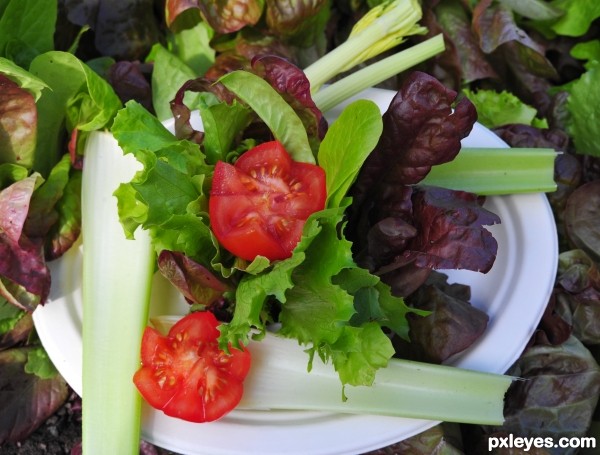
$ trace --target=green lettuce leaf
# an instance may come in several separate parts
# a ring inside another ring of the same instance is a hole
[[[326,174],[327,194],[326,207],[339,207],[342,201],[366,158],[376,146],[383,129],[383,124],[380,111],[376,104],[367,100],[358,100],[347,106],[342,112],[337,120],[333,122],[319,148],[318,157],[319,165],[324,168]]]
[[[198,75],[184,61],[161,45],[154,45],[150,54],[146,60],[153,62],[152,81],[152,88],[153,106],[156,113],[156,117],[161,121],[173,117],[170,106],[170,102],[174,97],[177,91],[187,80],[194,79]],[[186,103],[193,106],[194,94],[187,95]]]
[[[1,4],[0,19],[0,53],[24,68],[28,67],[30,62],[37,55],[52,50],[54,46],[54,36],[58,6],[56,0],[4,0]]]
[[[478,115],[478,121],[488,128],[493,128],[510,124],[523,124],[541,128],[548,128],[548,124],[546,120],[537,118],[537,110],[521,101],[518,97],[507,91],[498,92],[491,90],[484,90],[472,91],[464,88],[463,92],[476,107]]]
[[[598,142],[597,125],[597,119],[599,114],[600,98],[600,86],[597,81],[600,80],[600,60],[590,60],[586,66],[587,71],[577,80],[570,85],[569,91],[570,95],[567,101],[567,108],[570,114],[568,125],[568,131],[572,136],[577,153],[595,156],[600,156],[600,143]]]
[[[31,63],[29,70],[36,77],[48,85],[49,89],[45,89],[37,103],[38,115],[38,139],[33,168],[45,177],[63,153],[61,145],[65,133],[75,129],[85,132],[101,129],[109,125],[122,105],[120,100],[110,85],[83,62],[73,55],[65,52],[49,51],[36,57]],[[79,141],[80,145],[85,137],[85,133]]]

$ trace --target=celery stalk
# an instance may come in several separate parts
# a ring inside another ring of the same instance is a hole
[[[140,342],[147,319],[152,275],[154,268],[154,255],[148,235],[143,231],[136,232],[136,240],[127,240],[118,218],[116,198],[112,195],[120,183],[131,180],[139,164],[132,155],[124,156],[113,136],[105,132],[92,132],[86,144],[82,189],[82,233],[84,241],[83,268],[83,333],[82,446],[84,454],[139,454],[141,399],[132,381],[133,374],[139,367]]]
[[[339,376],[332,366],[323,363],[317,355],[313,360],[311,371],[307,371],[308,355],[296,340],[280,337],[269,332],[261,341],[251,341],[248,347],[252,356],[252,367],[244,383],[244,393],[237,409],[244,410],[304,410],[356,414],[368,414],[489,425],[501,425],[504,421],[504,397],[509,387],[516,378],[511,376],[463,369],[452,366],[430,364],[393,358],[385,368],[378,369],[373,386],[347,386],[342,390]],[[162,315],[151,319],[151,324],[164,335],[182,316]],[[342,392],[348,398],[344,401]]]
[[[362,69],[353,73],[330,85],[322,88],[313,95],[313,100],[322,112],[328,111],[347,99],[359,93],[364,90],[377,84],[444,51],[444,44],[443,35],[440,34],[377,62],[373,63]]]
[[[336,75],[349,69],[405,41],[406,36],[425,33],[426,29],[418,24],[422,16],[422,11],[418,0],[388,0],[373,8],[355,24],[354,28],[346,41],[306,68],[304,72],[311,83],[311,92],[316,92],[324,84]]]
[[[313,410],[346,413],[374,414],[453,422],[500,425],[504,422],[504,395],[515,378],[505,375],[479,372],[457,368],[396,359],[391,359],[387,367],[378,371],[373,385],[369,387],[346,386],[344,390],[348,400],[342,400],[342,387],[337,374],[331,365],[324,365],[317,356],[314,360],[311,371],[307,372],[307,355],[295,340],[287,339],[268,334],[261,342],[251,342],[249,346],[253,360],[253,366],[244,384],[244,394],[238,408],[260,410]]]
[[[547,148],[463,148],[453,161],[432,167],[431,172],[419,184],[438,186],[451,189],[467,191],[482,195],[500,195],[539,192],[551,192],[556,190],[556,183],[554,179],[554,161],[557,154],[555,150]]]

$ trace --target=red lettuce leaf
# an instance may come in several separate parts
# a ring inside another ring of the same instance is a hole
[[[149,52],[153,44],[161,40],[160,20],[155,13],[154,0],[122,0],[118,2],[106,2],[99,0],[64,0],[64,5],[69,21],[80,26],[89,25],[93,33],[94,45],[102,55],[111,56],[119,60],[143,60]]]
[[[27,218],[32,194],[36,187],[37,177],[32,176],[14,183],[0,192],[0,211],[3,215],[0,220],[0,295],[13,304],[27,311],[33,311],[37,304],[45,302],[49,293],[50,285],[50,274],[45,261],[43,246],[23,235],[23,227]]]
[[[475,107],[468,99],[463,98],[457,102],[457,93],[441,84],[436,78],[421,72],[413,72],[405,81],[383,116],[384,128],[379,144],[366,161],[358,180],[358,188],[364,185],[369,187],[376,181],[380,187],[389,183],[398,184],[416,184],[426,176],[433,165],[451,161],[458,153],[461,146],[460,141],[469,134],[477,118]]]
[[[275,55],[262,55],[252,59],[250,66],[242,69],[251,72],[261,77],[271,85],[286,101],[295,111],[304,124],[312,147],[317,147],[327,130],[327,121],[312,99],[310,92],[310,84],[303,71],[286,59]],[[184,102],[184,96],[187,91],[202,92],[212,92],[222,101],[229,103],[233,101],[234,95],[221,84],[212,82],[208,77],[201,77],[187,82],[179,89],[171,103],[171,107],[175,120],[175,131],[177,137],[192,140],[200,144],[204,136],[202,132],[194,130],[190,122],[190,111]],[[256,139],[264,136],[266,141],[272,133],[261,128],[262,122],[251,124],[252,132],[251,137]]]
[[[307,131],[309,138],[315,138],[320,142],[324,136],[327,130],[327,121],[312,99],[310,89],[310,83],[303,71],[295,65],[283,58],[271,55],[257,57],[252,60],[252,70],[257,74],[261,76],[275,88],[295,111],[301,119]]]
[[[19,87],[15,82],[0,74],[0,132],[0,162],[10,162],[20,164],[29,168],[32,167],[37,138],[37,110],[33,95]]]
[[[430,312],[427,316],[422,316],[412,313],[407,316],[410,328],[409,335],[410,342],[408,347],[409,357],[416,360],[440,364],[452,356],[463,351],[473,344],[485,331],[489,318],[486,313],[470,304],[470,287],[464,285],[448,284],[446,275],[435,271],[430,276],[425,284],[408,298],[407,302],[411,307]]]
[[[490,232],[482,226],[500,223],[499,217],[481,207],[481,199],[474,194],[433,187],[419,188],[413,196],[413,214],[419,234],[410,241],[403,255],[414,261],[416,266],[437,269],[466,269],[486,273],[491,269],[497,252],[497,243]]]
[[[20,348],[0,351],[0,410],[0,446],[7,442],[16,442],[25,439],[61,407],[69,395],[69,389],[63,378],[57,374],[52,377],[44,379],[34,374],[26,373],[25,368],[31,348]]]
[[[198,6],[202,15],[209,24],[217,33],[225,34],[238,31],[247,26],[252,26],[257,24],[263,13],[263,2],[256,0],[198,0]]]
[[[354,253],[358,264],[381,276],[397,295],[408,296],[427,278],[431,269],[465,269],[486,272],[492,267],[497,251],[497,243],[483,225],[499,223],[499,218],[482,207],[483,200],[475,195],[463,192],[431,187],[418,188],[414,186],[428,173],[432,166],[452,160],[460,150],[461,140],[469,134],[476,119],[476,111],[471,102],[464,98],[455,103],[457,93],[446,88],[436,78],[416,71],[408,77],[384,115],[384,129],[378,145],[367,159],[351,191],[353,203],[350,209],[347,235],[354,243]]]
[[[175,287],[179,289],[188,302],[202,305],[207,307],[222,302],[224,293],[233,289],[232,287],[218,279],[214,274],[200,264],[194,261],[183,254],[178,252],[164,250],[159,254],[158,261],[158,267],[161,274],[171,282]]]

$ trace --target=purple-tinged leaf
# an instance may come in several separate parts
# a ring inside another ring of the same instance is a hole
[[[202,305],[208,307],[221,301],[225,292],[233,290],[230,286],[222,282],[203,266],[181,253],[164,250],[159,254],[158,261],[158,267],[161,274],[167,278],[175,287],[179,289],[188,302]]]
[[[0,294],[11,303],[25,310],[32,311],[38,303],[43,303],[47,298],[50,287],[50,276],[43,253],[43,246],[36,244],[23,235],[23,227],[29,211],[31,196],[37,184],[38,176],[33,175],[11,185],[0,192],[0,211],[3,215],[0,219]]]
[[[57,374],[50,378],[43,379],[34,374],[26,373],[25,368],[31,348],[20,348],[0,351],[0,410],[0,447],[3,443],[21,441],[38,428],[45,420],[56,412],[68,397],[69,389],[63,378]]]
[[[37,137],[37,111],[34,96],[0,73],[0,131],[0,163],[5,162],[20,164],[28,168],[32,167]]]
[[[419,290],[411,295],[407,302],[411,307],[431,312],[426,316],[421,316],[409,313],[408,318],[410,329],[409,334],[411,348],[420,360],[439,364],[447,360],[452,356],[463,351],[473,344],[485,331],[489,318],[485,312],[470,305],[467,299],[453,295],[445,289],[446,285],[445,280],[439,285],[428,280]],[[436,279],[438,275],[445,276],[441,274],[432,274]]]
[[[224,34],[230,33],[238,31],[247,26],[252,26],[257,24],[263,13],[263,2],[258,0],[199,0],[199,5],[202,15],[209,24],[217,33]]]
[[[285,59],[277,56],[266,55],[252,60],[252,70],[271,84],[293,108],[303,122],[309,138],[313,138],[316,148],[327,131],[327,123],[322,113],[315,104],[311,96],[310,83],[303,71]]]
[[[497,252],[497,242],[492,235],[484,226],[500,223],[499,217],[481,206],[481,200],[475,194],[433,187],[419,188],[413,198],[414,218],[418,233],[409,243],[403,255],[413,260],[417,267],[426,267],[434,269],[465,269],[486,273],[492,268]]]
[[[150,86],[149,77],[152,70],[150,66],[142,64],[138,62],[120,61],[110,66],[108,73],[108,80],[118,96],[124,104],[128,101],[135,100],[141,104],[152,113],[152,91]]]
[[[165,0],[165,20],[168,27],[171,27],[179,15],[186,11],[190,9],[196,9],[200,10],[199,0]]]
[[[569,241],[573,246],[582,250],[595,261],[600,263],[600,181],[596,180],[584,184],[578,187],[569,197],[566,204],[564,216],[566,234]]]
[[[513,382],[507,393],[505,400],[505,424],[495,431],[503,431],[524,437],[551,437],[557,440],[561,437],[580,437],[585,435],[590,425],[600,392],[600,368],[587,348],[572,335],[567,341],[557,346],[535,345],[527,349],[507,373],[525,379]],[[560,452],[567,454],[574,454],[576,450]]]

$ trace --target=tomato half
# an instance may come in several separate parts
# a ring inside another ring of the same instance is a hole
[[[301,238],[302,230],[307,218],[313,213],[324,208],[326,197],[326,183],[324,170],[317,165],[293,161],[280,142],[270,141],[259,145],[241,155],[234,165],[219,161],[215,167],[209,203],[209,212],[212,229],[217,239],[225,248],[238,257],[251,261],[258,255],[264,256],[271,260],[284,259],[291,256],[293,250]]]
[[[144,399],[152,406],[170,416],[193,422],[208,422],[218,419],[233,409],[240,401],[243,391],[243,382],[250,368],[251,358],[248,350],[230,349],[230,355],[218,348],[219,331],[217,327],[219,323],[214,315],[207,311],[190,313],[176,323],[165,337],[151,327],[146,328],[143,335],[141,347],[141,358],[142,366],[135,374],[133,380]]]

